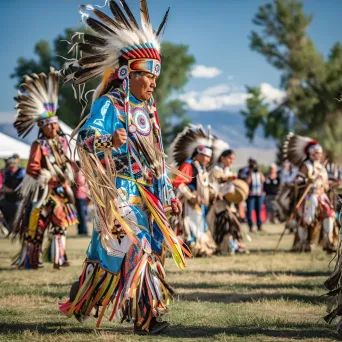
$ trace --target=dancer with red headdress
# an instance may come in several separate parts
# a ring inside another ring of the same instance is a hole
[[[335,248],[337,233],[335,224],[335,210],[327,195],[330,186],[327,172],[324,164],[322,163],[323,153],[322,147],[314,140],[310,138],[297,135],[290,133],[283,145],[283,158],[299,168],[299,171],[296,177],[294,190],[296,196],[297,210],[296,214],[297,228],[293,247],[293,251],[303,252],[310,252],[314,243],[318,240],[323,245],[323,249],[329,253],[336,252]]]
[[[185,254],[192,255],[170,227],[166,213],[181,214],[181,204],[175,196],[167,175],[161,133],[156,107],[152,95],[161,70],[160,39],[168,17],[168,10],[158,29],[152,29],[146,1],[140,0],[142,29],[124,0],[120,0],[121,7],[114,1],[108,1],[113,18],[89,5],[81,7],[81,13],[92,33],[79,33],[73,37],[78,40],[74,46],[87,54],[65,67],[77,68],[66,77],[77,85],[82,85],[95,77],[102,76],[102,81],[95,91],[91,111],[79,131],[77,144],[82,170],[88,183],[95,209],[94,229],[83,270],[78,280],[72,286],[69,300],[60,306],[60,310],[69,317],[73,315],[81,322],[95,312],[99,326],[107,309],[112,304],[109,321],[116,317],[133,323],[135,334],[156,334],[168,328],[168,323],[161,320],[162,314],[166,312],[172,290],[166,281],[163,264],[164,248],[168,249],[181,269],[185,268]]]

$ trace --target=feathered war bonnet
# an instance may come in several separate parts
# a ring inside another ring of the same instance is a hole
[[[178,134],[173,142],[170,147],[169,156],[172,162],[178,167],[184,162],[189,159],[195,154],[198,153],[206,155],[212,158],[209,167],[217,163],[218,159],[223,151],[229,148],[228,144],[220,139],[217,138],[211,134],[210,126],[208,127],[208,131],[206,132],[201,125],[191,125],[184,128],[182,132]]]
[[[77,48],[81,52],[79,57],[66,63],[65,71],[71,66],[77,68],[77,71],[67,75],[64,82],[72,80],[75,85],[81,85],[97,77],[102,76],[102,82],[97,88],[93,97],[94,100],[104,94],[109,83],[116,79],[122,81],[122,87],[127,98],[129,94],[129,76],[130,72],[147,72],[159,77],[161,68],[160,45],[159,39],[165,27],[167,21],[169,10],[165,13],[164,17],[158,29],[154,30],[150,21],[149,13],[146,0],[140,0],[141,29],[130,9],[124,0],[120,0],[120,7],[115,0],[109,0],[109,7],[113,17],[111,17],[90,5],[81,5],[79,9],[82,19],[91,30],[91,34],[85,33],[76,33],[73,37],[79,41],[72,46]],[[97,19],[90,16],[91,12]]]
[[[322,148],[317,141],[309,137],[305,137],[297,135],[293,133],[289,133],[286,138],[284,142],[282,147],[283,157],[284,160],[287,160],[295,166],[299,167],[308,157],[312,156],[313,153],[318,152],[323,152]]]
[[[17,131],[19,137],[25,137],[32,129],[37,122],[39,128],[54,122],[58,122],[57,112],[59,83],[59,72],[55,71],[54,68],[50,67],[50,72],[46,75],[45,73],[26,75],[24,77],[24,82],[20,85],[17,98],[15,96],[17,116],[14,125]]]

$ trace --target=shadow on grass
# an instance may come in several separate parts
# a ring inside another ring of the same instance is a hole
[[[304,303],[312,304],[312,305],[325,303],[327,298],[316,296],[303,294],[289,293],[277,293],[273,294],[265,293],[233,293],[233,294],[225,292],[220,293],[194,292],[195,293],[183,294],[179,295],[180,299],[186,301],[194,301],[192,302],[205,301],[219,303],[224,303],[228,304],[237,303],[253,302],[261,300],[279,300],[296,301]]]
[[[300,271],[302,270],[294,271],[255,271],[251,270],[247,271],[241,270],[232,270],[226,269],[228,270],[204,270],[206,271],[200,270],[192,270],[188,272],[194,274],[215,275],[223,275],[223,274],[232,276],[241,275],[261,277],[274,276],[282,276],[284,275],[289,276],[312,277],[318,277],[322,276],[327,277],[332,273],[328,271]],[[167,274],[176,274],[174,275],[185,273],[177,270],[175,271],[167,271]]]
[[[274,247],[265,248],[261,248],[251,247],[253,248],[248,248],[248,251],[252,254],[270,254],[274,255]],[[297,253],[287,249],[279,249],[277,253],[280,254],[299,254]]]
[[[119,333],[125,335],[133,333],[132,327],[119,327],[107,328],[95,329],[95,324],[92,326],[80,325],[76,327],[62,324],[58,322],[50,322],[41,324],[33,323],[0,323],[0,333],[5,334],[10,334],[17,333],[25,331],[35,331],[43,335],[57,334],[57,335],[74,333],[83,334],[92,334],[95,330],[99,331],[112,332]]]
[[[277,329],[264,327],[258,327],[247,325],[228,327],[193,326],[175,325],[171,326],[163,335],[168,337],[185,339],[190,338],[195,338],[212,337],[224,334],[228,336],[250,337],[251,338],[255,335],[279,338],[293,338],[297,339],[314,338],[330,338],[336,340],[342,341],[342,338],[329,326],[321,324],[311,325],[313,324],[282,324]],[[50,334],[60,335],[74,333],[86,335],[95,334],[95,328],[85,326],[73,327],[63,325],[57,322],[43,323],[45,324],[29,323],[2,323],[0,326],[0,333],[4,335],[8,334],[19,333],[25,331],[35,331],[42,335],[52,335]],[[98,330],[116,334],[128,335],[133,334],[132,327],[117,327],[100,329]]]
[[[242,283],[231,283],[233,284],[225,283],[216,283],[201,282],[197,283],[170,283],[176,290],[179,289],[214,289],[221,288],[226,290],[230,290],[241,289],[241,288],[249,290],[258,290],[275,289],[273,290],[282,289],[295,289],[312,290],[316,290],[323,289],[322,283],[314,284],[316,283],[302,283],[298,282],[292,283],[280,283],[276,284],[264,283],[260,284]]]
[[[217,335],[224,334],[228,336],[250,337],[251,339],[255,335],[260,335],[277,338],[293,338],[297,339],[316,338],[329,338],[342,341],[342,339],[332,328],[322,324],[313,325],[311,324],[288,324],[279,326],[277,329],[269,329],[266,327],[258,327],[246,325],[243,326],[227,327],[188,326],[178,325],[172,326],[166,333],[167,336],[177,338],[175,337],[190,338],[211,337]]]

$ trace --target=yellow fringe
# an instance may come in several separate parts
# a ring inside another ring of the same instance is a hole
[[[88,285],[96,268],[94,267],[91,272],[87,275],[85,280],[83,284],[80,289],[79,289],[77,294],[69,309],[66,314],[67,317],[71,317],[73,315],[75,306],[78,304],[80,298],[83,297],[88,289]]]
[[[144,191],[138,183],[137,186],[143,199],[144,199],[145,203],[150,211],[162,232],[164,237],[172,251],[172,255],[177,265],[181,270],[185,270],[185,262],[182,251],[177,238],[174,232],[167,226],[164,223],[160,218],[158,214],[145,196]]]
[[[34,238],[35,236],[38,225],[39,218],[41,209],[39,208],[33,208],[31,212],[29,221],[28,230],[28,236]]]

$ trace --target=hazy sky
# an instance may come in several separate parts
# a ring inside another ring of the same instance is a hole
[[[252,19],[259,5],[270,1],[254,0],[148,0],[150,15],[155,26],[158,25],[167,7],[171,6],[170,17],[163,40],[189,45],[189,50],[196,58],[196,67],[191,80],[185,88],[183,97],[194,110],[213,110],[241,106],[244,100],[244,85],[262,85],[264,92],[274,99],[283,96],[279,88],[279,74],[267,63],[263,57],[250,50],[248,36],[253,28]],[[1,0],[0,29],[2,33],[2,40],[0,78],[0,112],[13,110],[14,103],[13,98],[16,93],[14,86],[15,80],[8,78],[14,69],[18,57],[30,58],[34,56],[34,44],[43,38],[50,42],[67,27],[77,27],[80,17],[78,11],[78,4],[103,4],[104,0],[95,2],[75,0]],[[304,0],[305,12],[314,14],[314,18],[309,30],[310,37],[314,40],[317,48],[326,56],[334,42],[341,40],[342,24],[342,0]],[[139,0],[126,0],[133,10],[138,8]]]

